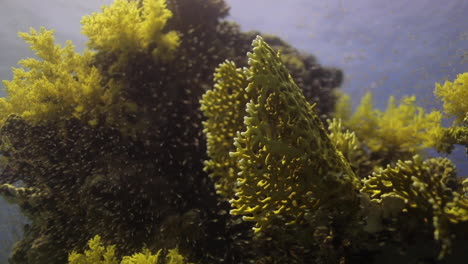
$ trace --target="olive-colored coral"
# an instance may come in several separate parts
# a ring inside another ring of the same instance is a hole
[[[249,83],[246,89],[250,96],[245,119],[246,131],[238,131],[234,143],[237,151],[231,153],[231,157],[237,160],[241,171],[238,178],[239,191],[231,202],[234,208],[230,213],[244,215],[243,220],[256,222],[255,231],[268,230],[272,222],[280,221],[285,224],[298,224],[318,208],[335,203],[340,204],[336,200],[351,202],[356,198],[354,190],[359,186],[359,182],[346,161],[329,139],[319,118],[294,82],[277,54],[265,43],[260,36],[253,41],[253,53],[249,54],[249,68],[247,72]]]
[[[301,263],[310,259],[309,253],[313,244],[320,248],[323,241],[329,246],[334,243],[344,248],[346,238],[358,220],[356,216],[359,205],[359,199],[356,193],[360,186],[360,182],[350,167],[348,162],[330,139],[319,117],[290,76],[280,57],[259,35],[253,42],[253,53],[248,53],[250,68],[236,69],[234,63],[226,62],[218,68],[216,78],[217,82],[213,90],[207,92],[202,101],[202,108],[207,119],[204,132],[208,135],[208,147],[211,160],[206,163],[208,169],[220,174],[218,180],[218,186],[234,187],[235,195],[231,194],[231,214],[243,216],[242,220],[254,222],[257,242],[264,241],[263,249],[276,250],[275,257],[279,264],[289,258],[284,255],[288,249],[294,252],[296,260],[288,259],[292,263]],[[339,253],[322,253],[323,258],[336,260],[341,257]],[[348,224],[337,227],[333,225],[344,219],[348,219]],[[268,261],[271,254],[267,257],[256,256],[261,261]],[[270,243],[271,239],[279,242]],[[317,228],[322,231],[314,233]]]
[[[335,146],[337,150],[341,152],[346,159],[357,176],[361,178],[367,177],[371,172],[375,164],[371,160],[369,153],[364,149],[364,145],[360,142],[356,136],[355,132],[351,132],[350,130],[344,128],[341,119],[334,118],[327,120],[328,126],[328,134],[332,142]]]
[[[234,139],[237,132],[244,130],[245,126],[243,122],[246,111],[245,106],[249,98],[245,89],[248,84],[246,73],[241,69],[237,69],[234,62],[228,61],[219,66],[216,70],[215,77],[216,84],[213,89],[206,92],[201,101],[201,109],[207,119],[203,124],[205,128],[204,132],[207,138],[207,153],[212,159],[205,161],[205,170],[209,171],[211,177],[215,178],[217,192],[228,199],[233,198],[236,191],[237,174],[240,172],[236,165],[236,160],[229,157],[229,152],[235,152]]]
[[[315,105],[314,109],[324,122],[329,118],[334,108],[337,97],[335,93],[342,82],[344,78],[343,72],[337,68],[321,66],[315,56],[308,54],[304,54],[300,52],[281,39],[276,36],[270,35],[264,35],[260,34],[264,39],[272,48],[281,52],[281,60],[288,70],[297,85],[302,91],[308,102]]]
[[[451,244],[451,240],[454,235],[449,222],[466,221],[466,214],[457,211],[467,209],[461,204],[466,204],[467,198],[460,192],[461,188],[458,180],[456,174],[455,166],[446,158],[437,158],[429,159],[424,161],[420,156],[414,156],[412,160],[406,161],[398,161],[395,167],[388,166],[387,168],[378,172],[374,172],[369,178],[364,180],[363,193],[368,193],[371,198],[381,204],[382,208],[382,217],[387,218],[392,217],[406,219],[401,215],[407,215],[411,220],[406,220],[406,224],[414,221],[421,226],[425,226],[428,222],[432,223],[434,231],[434,239],[440,242],[441,246],[440,257],[445,256],[449,251]],[[454,211],[453,215],[448,214],[449,211]],[[417,230],[413,230],[414,234],[416,236]],[[390,197],[392,200],[391,204],[385,200],[390,201]],[[460,202],[460,206],[455,205]],[[463,216],[458,219],[457,216]]]

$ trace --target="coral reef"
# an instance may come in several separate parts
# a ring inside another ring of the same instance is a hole
[[[249,56],[249,68],[246,74],[249,84],[245,89],[246,97],[250,99],[246,106],[246,114],[244,118],[245,129],[238,131],[234,141],[236,151],[229,153],[240,169],[237,180],[239,187],[236,200],[230,201],[234,208],[230,213],[244,215],[243,220],[256,222],[255,232],[267,227],[275,219],[282,219],[283,224],[293,224],[298,222],[308,210],[313,210],[322,206],[321,202],[332,201],[331,197],[354,200],[353,189],[359,187],[359,182],[340,153],[333,150],[333,145],[328,138],[319,118],[293,81],[279,58],[260,36],[253,43],[253,52]],[[323,194],[322,190],[330,190],[330,186],[335,186],[336,193],[328,191]],[[317,175],[309,174],[313,170]],[[207,133],[211,132],[207,126]]]
[[[280,58],[260,36],[253,41],[253,53],[249,54],[249,68],[235,70],[233,62],[226,62],[220,66],[216,75],[218,82],[212,91],[207,92],[202,101],[202,108],[208,119],[205,123],[205,132],[209,136],[208,149],[216,149],[215,160],[208,164],[207,169],[234,165],[224,179],[217,182],[225,188],[234,186],[232,174],[237,174],[237,186],[230,202],[233,208],[230,213],[234,215],[242,215],[244,221],[251,221],[255,223],[254,232],[269,236],[276,236],[284,243],[297,243],[304,249],[312,240],[307,236],[302,239],[304,233],[312,233],[317,226],[344,236],[353,224],[354,212],[358,211],[359,201],[356,191],[360,186],[360,182],[341,153],[335,149],[312,105],[310,105],[292,79]],[[232,114],[233,109],[228,106],[238,107],[241,103],[245,104],[242,111]],[[232,148],[216,147],[222,143],[234,145],[235,151],[229,152]],[[339,228],[333,226],[345,219],[350,223]],[[278,227],[291,226],[282,231],[278,233]],[[238,115],[244,114],[243,123]],[[339,240],[334,237],[329,240]]]
[[[236,24],[223,20],[229,10],[223,1],[172,1],[147,0],[141,1],[117,1],[102,11],[83,18],[83,33],[89,37],[88,49],[82,54],[76,53],[68,41],[63,48],[55,43],[52,31],[42,29],[20,34],[37,54],[37,59],[20,60],[21,68],[14,70],[13,80],[5,82],[7,97],[1,99],[0,141],[2,158],[0,183],[2,194],[18,205],[31,222],[25,228],[24,238],[16,244],[10,258],[10,263],[64,263],[70,250],[82,251],[90,238],[98,234],[107,243],[116,245],[116,257],[132,254],[145,246],[152,250],[177,247],[188,259],[216,263],[246,263],[255,254],[250,251],[251,224],[242,222],[240,217],[228,214],[230,206],[226,199],[216,194],[214,182],[203,169],[203,162],[207,159],[199,101],[202,94],[213,85],[212,73],[215,67],[228,57],[241,65],[246,65],[245,53],[256,33],[242,33]],[[329,81],[327,87],[318,87],[319,79],[330,79],[333,74],[314,61],[298,70],[303,75],[304,90],[321,90],[325,100],[333,104],[334,97],[326,94],[337,87],[342,80]],[[281,42],[300,61],[305,61],[305,56]],[[322,71],[309,75],[311,68]],[[321,113],[328,114],[327,107]]]
[[[461,74],[455,82],[437,86],[436,93],[444,102],[446,114],[455,116],[454,126],[442,128],[440,112],[427,113],[415,104],[415,97],[404,97],[398,107],[392,97],[386,111],[374,110],[370,94],[366,96],[353,115],[345,95],[337,100],[334,90],[343,81],[340,70],[321,67],[313,56],[302,54],[277,37],[250,32],[241,32],[236,24],[224,20],[229,10],[223,0],[147,0],[129,1],[117,0],[114,4],[83,19],[83,34],[89,37],[88,48],[83,54],[75,53],[71,42],[62,47],[55,44],[52,31],[42,29],[20,34],[39,58],[22,60],[11,81],[5,81],[8,96],[0,99],[0,147],[1,159],[0,194],[19,206],[31,222],[25,226],[25,237],[16,244],[10,258],[11,263],[166,263],[351,263],[388,263],[389,259],[406,263],[457,263],[467,258],[468,224],[468,180],[456,176],[454,165],[446,158],[423,158],[424,150],[430,146],[447,152],[456,144],[467,145],[465,92],[466,74]],[[253,39],[253,51],[245,56]]]
[[[270,251],[266,256],[258,255],[257,262],[264,263],[380,263],[392,256],[406,263],[415,263],[426,260],[450,263],[466,258],[466,253],[459,249],[466,246],[466,204],[468,199],[463,188],[463,179],[456,176],[455,166],[447,158],[433,158],[424,160],[416,154],[422,154],[424,149],[433,146],[442,139],[441,113],[436,111],[426,114],[422,108],[415,105],[415,97],[405,97],[398,107],[390,97],[388,108],[383,112],[373,109],[370,94],[366,95],[356,112],[351,115],[346,97],[340,99],[335,116],[345,118],[328,120],[329,128],[326,132],[320,119],[294,82],[280,58],[260,36],[253,43],[253,52],[248,54],[250,67],[236,70],[234,62],[226,61],[216,71],[214,88],[202,96],[202,109],[207,119],[204,123],[210,160],[206,164],[205,169],[212,172],[220,193],[230,199],[232,215],[243,215],[242,220],[255,222],[253,240],[260,244],[268,242],[262,249]],[[432,249],[424,252],[424,247]]]

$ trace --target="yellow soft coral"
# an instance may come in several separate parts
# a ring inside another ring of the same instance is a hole
[[[81,55],[75,52],[71,42],[67,42],[64,48],[56,44],[52,31],[41,28],[39,32],[31,28],[30,33],[18,33],[24,40],[31,45],[31,49],[35,51],[39,59],[30,58],[22,60],[18,63],[25,68],[13,68],[13,81],[4,81],[7,94],[7,98],[0,98],[0,122],[4,123],[9,114],[16,114],[35,124],[45,120],[55,120],[62,117],[73,116],[85,119],[90,122],[94,122],[97,113],[93,111],[94,106],[102,103],[100,96],[103,92],[101,88],[101,75],[95,67],[89,66],[93,56],[89,51]]]
[[[97,68],[92,65],[93,53],[87,50],[83,55],[76,53],[71,42],[67,42],[65,48],[55,43],[53,32],[42,27],[39,32],[31,28],[29,33],[18,33],[30,45],[32,50],[36,52],[38,59],[31,58],[22,60],[18,63],[24,68],[13,68],[13,81],[4,81],[7,94],[6,98],[0,98],[0,124],[3,124],[10,115],[14,114],[23,118],[32,124],[38,124],[44,122],[56,122],[63,119],[76,118],[92,126],[98,125],[101,119],[108,124],[119,128],[123,134],[134,135],[134,128],[130,127],[122,117],[129,114],[135,114],[137,110],[136,104],[124,98],[121,93],[121,85],[112,80],[103,86],[102,81],[103,77]]]
[[[157,264],[161,263],[170,264],[189,264],[186,259],[179,253],[177,248],[168,250],[167,254],[164,256],[162,248],[156,254],[152,254],[150,250],[144,249],[142,253],[136,253],[131,256],[127,256],[123,257],[121,264]]]
[[[390,97],[387,108],[383,113],[379,115],[378,122],[378,131],[377,129],[378,138],[374,142],[370,142],[371,149],[384,149],[384,148],[405,150],[414,154],[423,148],[433,146],[435,143],[434,139],[439,134],[441,117],[440,112],[436,111],[426,114],[423,108],[415,106],[416,96],[411,96],[402,98],[400,105],[396,106],[394,97]]]
[[[97,235],[89,241],[88,244],[89,249],[85,250],[83,254],[74,251],[69,254],[68,259],[68,264],[157,264],[161,263],[170,264],[189,264],[185,257],[180,254],[177,248],[168,250],[167,254],[163,249],[158,250],[156,254],[152,254],[150,250],[146,249],[139,253],[136,253],[131,256],[124,256],[120,262],[116,256],[115,245],[107,246],[103,245],[100,235]]]
[[[345,126],[355,132],[357,136],[372,152],[377,153],[387,162],[396,161],[395,158],[410,158],[413,154],[418,154],[425,148],[436,146],[443,134],[440,122],[442,117],[441,112],[435,111],[426,114],[422,107],[415,106],[416,96],[403,97],[398,106],[394,97],[390,97],[385,111],[381,111],[373,108],[371,93],[367,93],[363,98],[355,113],[348,119],[343,120]],[[337,106],[338,115],[348,112],[349,107],[346,100],[341,100]]]
[[[111,5],[103,8],[102,13],[94,13],[91,15],[83,17],[81,23],[83,24],[82,33],[89,37],[88,46],[92,49],[114,53],[118,53],[122,64],[129,59],[130,53],[136,51],[148,52],[152,54],[154,59],[170,59],[174,51],[180,45],[178,33],[171,31],[163,34],[163,30],[169,18],[172,18],[172,12],[166,6],[166,0],[153,0],[133,1],[117,0]]]
[[[96,126],[103,123],[118,128],[123,135],[134,137],[147,125],[147,120],[133,119],[140,110],[135,102],[126,98],[126,89],[128,85],[122,79],[109,78],[114,73],[126,68],[137,53],[152,56],[155,63],[169,59],[179,44],[179,36],[174,32],[163,33],[164,26],[172,15],[163,0],[125,1],[118,0],[113,5],[104,8],[103,13],[95,13],[82,19],[83,31],[90,39],[88,46],[112,58],[116,55],[116,61],[112,61],[110,69],[104,74],[94,66],[96,59],[94,51],[86,50],[82,55],[75,52],[70,40],[63,48],[55,43],[53,31],[42,28],[38,31],[31,29],[29,33],[18,33],[37,54],[38,59],[31,58],[19,61],[22,68],[13,69],[13,81],[4,81],[7,94],[7,98],[0,98],[0,124],[4,123],[10,114],[16,114],[34,125],[44,121],[55,122],[61,119],[76,118],[92,126]]]
[[[444,112],[451,116],[455,117],[455,122],[460,123],[467,117],[468,111],[468,72],[464,73],[458,74],[456,79],[452,82],[447,80],[443,85],[437,83],[435,89],[434,94],[443,101]]]
[[[454,82],[446,81],[443,85],[437,84],[435,89],[434,94],[443,101],[444,112],[449,116],[455,118],[452,127],[443,130],[442,136],[440,136],[436,147],[438,151],[449,153],[452,151],[454,144],[464,145],[467,149],[468,154],[468,100],[467,102],[468,94],[468,72],[458,75]]]
[[[356,110],[353,115],[350,116],[349,122],[345,122],[345,125],[351,128],[352,131],[355,131],[358,136],[365,135],[370,138],[375,137],[376,133],[376,129],[378,125],[378,110],[374,109],[372,95],[371,93],[366,93],[362,99]],[[337,102],[340,103],[350,103],[345,100]],[[338,108],[341,104],[337,104]],[[347,121],[345,118],[343,121]],[[350,104],[348,107],[351,108]]]
[[[101,241],[101,236],[96,236],[90,240],[89,240],[88,244],[89,250],[87,250],[82,254],[75,252],[70,253],[68,260],[68,264],[117,264],[119,263],[115,255],[115,246],[111,246],[105,247]]]
[[[336,94],[337,100],[335,106],[334,112],[333,116],[338,119],[344,120],[348,120],[351,118],[352,112],[351,100],[350,96],[340,91],[335,91],[335,96]]]

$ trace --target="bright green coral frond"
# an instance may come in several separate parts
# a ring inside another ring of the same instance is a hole
[[[111,5],[103,8],[102,13],[94,13],[91,15],[83,17],[82,22],[82,33],[89,37],[88,46],[92,49],[109,52],[118,52],[122,63],[127,57],[129,52],[140,51],[152,53],[155,60],[160,59],[166,59],[170,58],[173,52],[179,45],[179,35],[173,31],[165,33],[163,31],[168,19],[172,17],[171,11],[167,9],[165,0],[153,0],[133,1],[117,0]]]
[[[180,44],[179,36],[174,30],[167,33],[162,33],[167,22],[172,16],[172,12],[167,8],[165,0],[143,0],[143,20],[140,29],[141,41],[143,47],[148,48],[155,44],[157,46],[153,49],[152,54],[154,59],[160,58],[169,59]]]
[[[373,166],[369,156],[365,150],[363,145],[356,136],[355,132],[352,132],[345,128],[342,124],[343,123],[341,119],[334,118],[328,121],[328,134],[332,142],[335,146],[338,151],[340,151],[349,163],[354,172],[361,178],[367,177],[370,173],[374,166]]]
[[[456,79],[452,82],[447,80],[443,85],[437,83],[435,89],[434,94],[443,101],[443,105],[445,113],[449,115],[455,117],[455,123],[461,123],[468,113],[468,72],[464,73],[458,74]]]
[[[235,62],[226,61],[217,68],[214,79],[216,83],[213,90],[207,91],[203,96],[201,103],[201,109],[207,118],[203,124],[205,128],[204,131],[207,137],[207,152],[210,158],[205,164],[205,168],[216,181],[216,188],[218,193],[229,199],[233,197],[236,189],[235,187],[239,170],[236,165],[236,160],[228,156],[230,152],[235,151],[234,138],[237,132],[245,130],[245,126],[243,122],[246,111],[245,106],[248,100],[247,92],[245,90],[248,84],[246,75],[244,71],[236,68]]]
[[[412,160],[408,161],[398,161],[395,167],[388,166],[387,168],[379,172],[375,172],[368,179],[364,180],[364,184],[362,191],[370,194],[371,198],[378,199],[384,194],[389,193],[393,193],[401,197],[411,206],[426,204],[427,208],[431,208],[430,201],[430,197],[440,196],[433,201],[439,200],[445,204],[451,199],[445,196],[446,190],[450,190],[449,185],[450,182],[456,182],[456,172],[455,167],[451,161],[445,158],[436,158],[423,161],[420,156],[414,156]]]
[[[448,116],[455,117],[454,124],[452,127],[443,130],[436,143],[437,150],[443,152],[450,153],[453,148],[453,145],[457,144],[464,145],[468,154],[468,77],[468,73],[463,73],[458,75],[454,82],[447,81],[442,85],[437,83],[434,94],[443,101],[443,105],[444,111]]]
[[[353,161],[357,161],[355,156],[360,148],[358,140],[354,132],[351,132],[348,130],[345,131],[342,125],[341,119],[337,119],[333,118],[332,120],[328,120],[328,125],[329,137],[336,147],[351,164]]]
[[[238,198],[231,201],[234,208],[231,213],[244,216],[245,220],[256,222],[256,231],[267,229],[273,221],[279,220],[287,225],[302,222],[305,213],[326,205],[335,203],[341,206],[355,199],[355,189],[360,183],[344,158],[336,149],[330,140],[319,118],[300,90],[295,84],[279,57],[261,38],[257,37],[253,43],[253,53],[248,54],[250,67],[247,71],[249,84],[247,90],[251,99],[247,106],[247,114],[244,120],[246,130],[238,133],[234,143],[237,149],[230,155],[237,160],[241,170],[238,180],[239,189],[237,193]]]

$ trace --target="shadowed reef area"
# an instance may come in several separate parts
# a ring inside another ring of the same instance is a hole
[[[455,166],[448,158],[426,157],[425,150],[432,148],[447,154],[456,145],[468,146],[468,73],[461,73],[455,80],[436,85],[434,93],[444,104],[443,112],[426,110],[416,105],[416,98],[410,95],[397,102],[391,97],[385,112],[373,108],[371,93],[365,96],[352,113],[349,97],[337,91],[344,77],[340,70],[321,66],[314,56],[299,52],[278,37],[254,32],[241,32],[237,24],[225,20],[229,10],[223,0],[116,0],[113,4],[82,18],[82,32],[89,40],[83,53],[75,52],[71,41],[62,46],[55,43],[53,31],[41,28],[19,33],[38,57],[19,61],[21,67],[13,70],[13,79],[4,82],[8,96],[0,99],[0,194],[9,202],[17,205],[28,219],[22,239],[14,245],[9,261],[15,264],[68,263],[72,264],[211,263],[305,263],[461,263],[468,258],[468,180],[456,175]],[[442,127],[441,122],[444,115],[455,117],[451,127]]]

